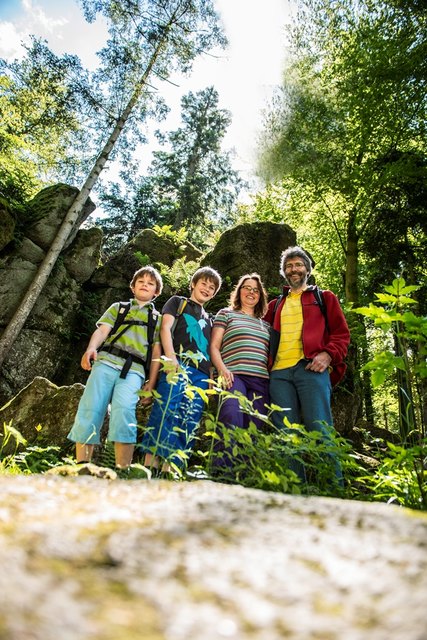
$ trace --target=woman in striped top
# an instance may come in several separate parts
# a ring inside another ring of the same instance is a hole
[[[267,308],[267,295],[260,277],[256,272],[241,277],[230,298],[230,307],[222,309],[216,315],[213,326],[210,347],[211,359],[222,379],[224,387],[231,392],[239,392],[252,401],[254,410],[262,414],[267,414],[266,406],[269,401],[269,375],[267,367],[269,342],[269,325],[262,320]],[[261,420],[242,411],[237,399],[229,398],[224,401],[220,409],[219,419],[226,427],[247,427],[250,419],[260,426]]]

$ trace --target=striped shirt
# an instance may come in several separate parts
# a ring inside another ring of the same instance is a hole
[[[283,369],[291,367],[304,358],[302,339],[302,334],[303,320],[301,299],[302,291],[295,293],[290,291],[281,312],[280,339],[279,345],[275,361],[272,369]]]
[[[263,378],[269,378],[267,366],[269,342],[269,325],[261,319],[250,316],[240,311],[225,308],[220,310],[217,314],[214,321],[214,327],[224,328],[224,333],[220,351],[223,362],[228,369],[236,374],[257,376]]]
[[[124,350],[145,360],[147,353],[147,324],[142,325],[130,325],[123,334],[114,342],[114,346]],[[131,320],[136,320],[147,323],[148,319],[148,308],[155,309],[153,303],[147,303],[142,306],[139,305],[136,299],[132,299],[130,308],[126,316],[126,321]],[[113,327],[118,314],[121,303],[117,302],[110,306],[98,320],[96,325],[106,324]],[[121,370],[125,360],[119,356],[103,352],[98,354],[97,360]],[[138,373],[145,378],[144,368],[141,364],[133,362],[129,370]],[[160,327],[161,323],[158,320],[154,334],[153,343],[160,342]],[[107,345],[113,337],[110,332],[105,344]],[[125,327],[122,325],[118,332]]]

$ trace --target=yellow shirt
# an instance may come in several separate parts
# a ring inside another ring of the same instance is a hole
[[[272,370],[292,367],[304,357],[302,341],[302,334],[303,320],[301,300],[302,291],[295,293],[290,291],[284,304],[281,311],[280,338],[278,349],[274,364]]]

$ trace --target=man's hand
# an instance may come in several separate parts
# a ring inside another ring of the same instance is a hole
[[[308,364],[305,369],[320,373],[322,373],[328,368],[330,364],[332,359],[330,355],[326,351],[322,351],[317,354]]]

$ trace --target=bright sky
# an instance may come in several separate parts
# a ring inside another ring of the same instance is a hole
[[[179,88],[163,83],[158,83],[158,88],[172,111],[162,130],[171,130],[179,127],[180,103],[181,96],[191,91],[195,92],[214,84],[219,94],[220,106],[231,111],[233,119],[224,143],[226,149],[234,148],[236,152],[235,168],[240,170],[245,178],[251,178],[254,161],[256,139],[262,119],[262,111],[280,80],[285,57],[285,25],[290,19],[293,3],[289,0],[214,0],[217,10],[221,16],[229,42],[229,48],[220,54],[220,58],[205,56],[197,60],[190,78],[178,80]],[[97,61],[95,53],[103,44],[106,33],[105,27],[98,21],[93,25],[86,23],[76,0],[0,0],[0,57],[9,58],[22,57],[21,41],[27,40],[30,33],[46,39],[51,49],[59,55],[65,52],[79,55],[84,65],[90,68],[96,67]]]

